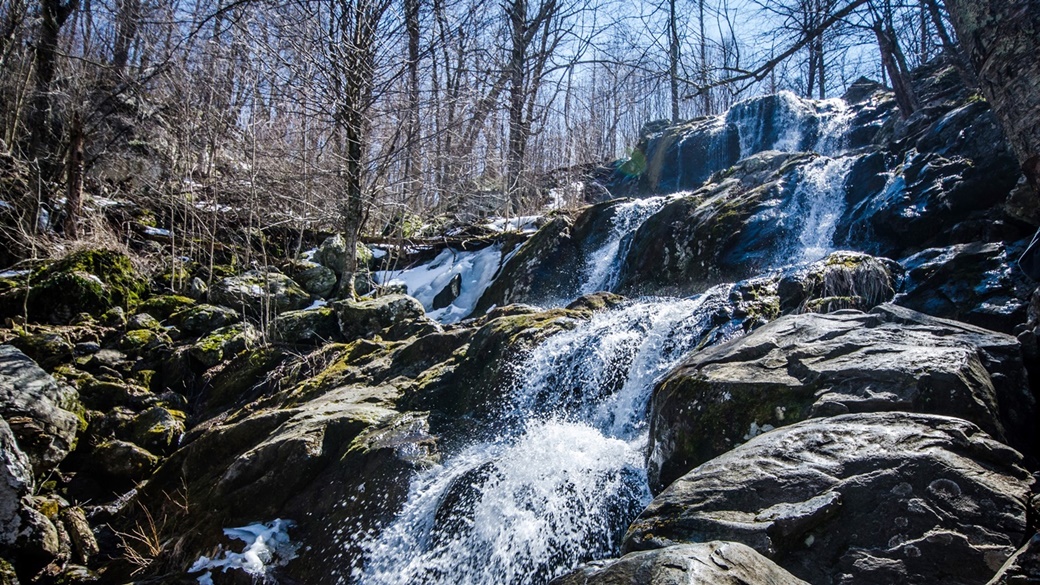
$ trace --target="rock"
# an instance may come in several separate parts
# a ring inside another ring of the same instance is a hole
[[[175,314],[190,308],[196,304],[195,300],[188,297],[176,295],[161,295],[154,296],[143,302],[138,308],[140,312],[155,316],[157,319],[166,320]]]
[[[339,322],[335,309],[329,306],[323,306],[319,308],[296,311],[289,311],[281,314],[272,322],[272,339],[280,342],[294,344],[322,344],[332,341],[342,339]]]
[[[260,339],[260,334],[253,325],[244,322],[218,329],[199,339],[190,349],[191,356],[208,368],[216,365],[222,361],[254,346]]]
[[[626,297],[607,292],[598,292],[580,297],[569,304],[566,308],[570,310],[595,312],[618,307],[627,301]]]
[[[300,260],[288,262],[283,268],[286,273],[302,286],[304,290],[313,295],[327,297],[333,290],[337,282],[337,274],[330,268],[314,262]]]
[[[494,306],[503,306],[515,303],[543,303],[564,297],[576,287],[577,264],[580,260],[575,243],[571,236],[572,223],[567,217],[555,217],[528,239],[510,259],[504,264],[496,278],[482,295],[473,312],[474,316],[482,315]]]
[[[32,278],[27,307],[31,318],[56,323],[64,323],[83,311],[97,316],[114,307],[131,308],[138,304],[147,291],[147,281],[135,270],[128,256],[118,251],[85,249],[69,255],[36,274]]]
[[[82,508],[78,507],[69,507],[61,512],[61,519],[68,532],[75,547],[77,558],[81,563],[87,563],[100,552],[99,547]]]
[[[804,265],[786,273],[780,279],[776,288],[781,313],[802,312],[826,313],[844,309],[869,310],[882,303],[892,300],[896,278],[901,269],[895,262],[855,252],[834,252],[821,261]]]
[[[0,547],[9,547],[14,543],[21,525],[20,513],[23,498],[33,493],[35,485],[29,458],[19,447],[9,426],[5,420],[0,419]]]
[[[206,304],[201,304],[179,312],[171,316],[171,321],[184,332],[194,334],[202,334],[211,332],[215,330],[241,321],[241,314],[229,308]]]
[[[73,412],[77,405],[78,396],[75,390],[57,381],[41,369],[18,349],[8,345],[0,345],[0,413],[10,426],[21,448],[29,457],[36,477],[44,477],[68,454],[74,445],[79,420]]]
[[[170,347],[173,342],[167,333],[160,327],[159,331],[147,329],[138,329],[129,331],[119,339],[118,347],[122,351],[134,355],[140,355],[153,350],[164,347]]]
[[[109,440],[98,445],[93,449],[92,458],[99,470],[115,478],[137,482],[144,480],[158,464],[159,458],[141,447],[130,442],[119,440]]]
[[[342,235],[337,234],[324,240],[319,247],[313,258],[314,262],[327,268],[332,270],[335,275],[339,276],[343,274],[347,258],[347,244]]]
[[[1040,583],[1040,534],[1034,534],[1032,538],[1021,548],[1015,554],[1011,556],[994,577],[986,585],[1024,585]]]
[[[1016,397],[1002,387],[999,394],[992,380],[1000,371],[987,372],[975,334],[937,323],[912,325],[887,322],[883,315],[844,311],[827,315],[806,314],[782,317],[742,338],[693,353],[686,362],[668,375],[655,389],[652,399],[649,469],[650,484],[660,489],[691,469],[768,430],[816,416],[863,412],[899,411],[922,412],[956,416],[974,422],[995,437],[1005,441],[1006,423],[1016,432],[1007,434],[1017,445],[1031,449],[1031,432],[1022,419],[1003,420],[999,403],[1003,399],[1017,405]],[[1015,343],[1002,338],[990,343]],[[1028,393],[1024,386],[1017,389],[1019,395]]]
[[[70,361],[74,353],[74,346],[63,332],[44,329],[33,333],[23,333],[9,342],[22,351],[44,369],[52,371],[60,365]]]
[[[798,236],[790,222],[776,220],[777,208],[784,208],[795,194],[789,185],[794,183],[794,175],[801,166],[812,163],[812,155],[765,152],[748,158],[715,177],[703,188],[690,195],[673,200],[643,223],[636,232],[622,266],[615,292],[629,296],[645,294],[668,294],[685,295],[700,292],[720,282],[733,282],[751,277],[778,263],[777,252]]]
[[[153,453],[161,455],[167,455],[176,449],[185,431],[185,416],[183,412],[171,410],[161,406],[154,406],[136,416],[130,424],[129,440]]]
[[[624,541],[623,551],[657,548],[690,541],[731,540],[750,546],[796,576],[814,584],[863,583],[974,584],[985,583],[1013,553],[1026,534],[1025,499],[1034,480],[1019,466],[1021,455],[985,435],[972,423],[947,417],[901,413],[847,415],[806,421],[764,434],[694,469],[663,491],[631,525]]]
[[[436,310],[445,308],[451,305],[461,292],[462,278],[461,274],[456,274],[444,287],[444,288],[435,295],[432,302],[432,309]]]
[[[704,543],[671,546],[654,550],[634,552],[615,560],[597,561],[551,581],[550,585],[806,585],[804,581],[796,578],[751,548],[739,543],[713,541]]]
[[[157,319],[147,313],[139,313],[128,319],[126,327],[128,331],[143,330],[158,331],[162,331],[162,326]]]
[[[62,557],[62,543],[58,530],[48,517],[32,507],[23,507],[21,513],[21,528],[13,548],[17,551],[16,566],[27,573],[34,574],[48,564]]]
[[[362,301],[345,300],[337,301],[330,305],[335,311],[339,321],[340,330],[344,339],[349,340],[372,337],[378,335],[388,340],[399,340],[418,334],[426,334],[439,330],[439,325],[427,318],[421,303],[412,297],[404,295],[390,295]]]
[[[310,296],[298,284],[288,277],[272,270],[250,270],[239,276],[226,277],[214,283],[207,296],[211,303],[226,306],[238,311],[244,311],[253,316],[274,315],[285,311],[301,309],[310,302]]]
[[[1026,321],[1028,287],[1015,278],[1003,244],[978,242],[947,247],[927,249],[901,261],[906,269],[906,277],[896,303],[933,316],[963,321],[986,328],[1008,333],[1018,324]]]
[[[193,277],[190,282],[186,291],[186,294],[191,298],[197,301],[203,299],[208,293],[208,287],[205,281],[198,277]]]

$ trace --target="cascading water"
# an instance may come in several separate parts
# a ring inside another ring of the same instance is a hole
[[[789,213],[798,220],[796,236],[789,249],[785,251],[777,263],[781,265],[819,260],[834,250],[833,241],[836,226],[846,208],[845,181],[858,156],[840,156],[836,158],[821,156],[799,169],[797,182],[792,200],[793,208]]]
[[[605,241],[597,250],[587,256],[582,276],[583,280],[579,293],[583,295],[599,291],[610,291],[617,283],[618,267],[627,252],[631,242],[631,236],[639,226],[676,196],[660,196],[629,201],[617,205],[611,220],[611,228]]]
[[[505,429],[495,439],[478,441],[447,457],[444,463],[414,479],[409,499],[395,521],[362,546],[367,552],[364,565],[355,568],[354,579],[367,584],[449,583],[453,585],[543,583],[584,561],[616,554],[625,528],[649,501],[644,459],[647,436],[645,409],[653,383],[707,337],[718,340],[730,332],[713,326],[720,305],[728,298],[728,287],[720,287],[692,300],[643,300],[597,315],[573,330],[555,335],[535,349],[516,369],[522,374],[495,427]]]

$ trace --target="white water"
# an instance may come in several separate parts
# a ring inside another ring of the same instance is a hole
[[[616,555],[624,529],[650,500],[643,459],[647,436],[645,410],[654,382],[711,332],[713,311],[729,294],[724,287],[692,300],[645,300],[598,314],[576,329],[551,337],[516,367],[521,377],[496,426],[502,431],[495,438],[470,444],[412,482],[410,497],[396,520],[377,536],[362,543],[367,553],[364,564],[354,568],[353,578],[365,584],[440,584],[462,585],[543,583],[586,560]],[[726,334],[714,331],[716,339]]]
[[[643,223],[677,195],[672,195],[627,201],[616,206],[611,222],[610,230],[604,243],[595,251],[588,255],[582,274],[582,284],[579,290],[579,295],[602,291],[611,291],[616,285],[620,264],[624,259],[631,241],[631,237],[638,228]]]
[[[753,98],[737,103],[724,115],[726,122],[735,126],[738,133],[741,151],[740,158],[745,158],[761,151],[772,150],[787,152],[815,151],[830,156],[842,153],[845,143],[844,137],[853,113],[842,99],[814,100],[803,99],[788,91],[782,91],[774,97]],[[776,108],[770,112],[766,106],[773,103],[775,98]]]
[[[792,200],[795,208],[789,213],[799,221],[798,233],[792,249],[786,256],[786,263],[812,262],[820,259],[834,251],[833,240],[836,227],[846,208],[845,180],[858,157],[852,156],[833,158],[822,156],[799,169],[799,178]]]

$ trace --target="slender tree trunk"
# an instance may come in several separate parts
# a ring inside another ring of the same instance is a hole
[[[908,117],[918,109],[918,104],[905,65],[905,61],[900,65],[901,55],[894,37],[890,35],[890,30],[880,19],[875,21],[873,29],[880,49],[883,65],[888,73],[898,106],[903,116]]]
[[[673,123],[677,123],[680,118],[680,101],[678,71],[679,67],[680,51],[679,39],[677,27],[676,0],[669,0],[669,19],[668,24],[669,46],[669,79],[671,103],[671,119]]]
[[[79,237],[78,228],[78,222],[81,214],[83,194],[84,176],[84,137],[82,119],[79,113],[75,114],[71,123],[66,176],[66,199],[64,225],[64,230],[66,237],[75,238]]]
[[[511,47],[508,65],[509,76],[508,137],[507,165],[505,181],[505,190],[508,208],[507,213],[512,214],[519,205],[522,197],[522,182],[523,160],[526,138],[524,131],[525,77],[528,44],[527,39],[528,24],[527,17],[527,0],[512,0],[507,7],[511,33]]]
[[[419,62],[420,56],[420,0],[404,0],[404,8],[408,41],[407,86],[407,129],[405,136],[404,186],[407,206],[413,209],[421,196],[420,128]]]

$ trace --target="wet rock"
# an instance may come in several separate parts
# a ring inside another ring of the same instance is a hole
[[[824,259],[789,271],[780,278],[777,288],[780,311],[784,313],[799,312],[827,313],[843,309],[869,310],[877,305],[891,300],[895,293],[896,274],[901,272],[899,265],[892,261],[854,252],[834,252]]]
[[[1020,466],[1021,455],[985,435],[972,423],[946,417],[900,413],[849,415],[806,421],[763,434],[689,472],[660,494],[630,527],[622,550],[629,551],[657,548],[685,542],[721,539],[745,543],[800,578],[815,584],[862,583],[978,584],[986,582],[1014,552],[1026,534],[1025,500],[1033,480]]]
[[[775,209],[792,196],[792,177],[799,167],[812,161],[812,155],[767,152],[758,154],[717,175],[701,190],[668,203],[637,230],[621,270],[616,292],[630,296],[645,294],[689,294],[703,291],[720,282],[743,280],[763,271],[777,262],[776,254],[796,235],[789,223],[775,220]]]
[[[57,381],[41,369],[18,349],[8,345],[0,345],[0,413],[10,426],[21,448],[30,458],[34,472],[37,477],[45,476],[68,454],[74,444],[79,421],[73,410],[77,407],[78,396],[74,389]]]
[[[339,320],[340,330],[344,339],[349,340],[361,338],[371,338],[378,335],[388,340],[404,339],[414,335],[430,333],[439,330],[439,325],[427,318],[421,303],[412,297],[404,295],[389,295],[367,300],[356,301],[348,300],[336,301],[330,305],[334,310]]]
[[[579,258],[575,243],[571,236],[572,221],[565,217],[555,217],[520,247],[516,254],[505,263],[495,280],[482,295],[472,315],[481,316],[494,306],[503,306],[515,303],[540,303],[565,297],[576,285],[576,268]]]
[[[339,321],[334,308],[327,306],[317,308],[297,311],[289,311],[281,314],[272,322],[272,338],[276,341],[293,344],[322,344],[342,338]]]
[[[461,292],[462,278],[461,274],[456,274],[444,287],[444,288],[435,295],[433,299],[432,306],[434,310],[445,308],[451,305]]]
[[[211,303],[226,306],[238,311],[244,311],[254,316],[273,315],[286,311],[301,309],[310,302],[310,295],[288,276],[272,270],[251,270],[239,276],[226,277],[214,283],[207,296]]]
[[[211,332],[215,330],[241,321],[241,314],[230,308],[206,304],[201,304],[179,312],[171,316],[171,321],[184,332],[192,334],[202,334]]]
[[[979,242],[925,250],[901,261],[906,269],[906,278],[896,303],[933,316],[963,321],[993,330],[1010,333],[1015,325],[1026,321],[1028,289],[1014,272],[1003,244]]]
[[[805,585],[804,581],[798,579],[751,548],[739,543],[714,541],[704,543],[671,546],[659,549],[631,553],[620,559],[594,562],[551,581],[550,585],[795,585]]]
[[[254,326],[249,323],[243,322],[218,329],[201,338],[192,345],[190,351],[191,356],[208,368],[216,365],[222,361],[252,347],[260,341],[260,334]]]
[[[981,333],[939,323],[900,324],[887,321],[882,314],[843,311],[826,315],[807,314],[782,317],[742,338],[695,353],[656,387],[652,398],[649,470],[650,484],[660,489],[691,469],[766,431],[812,417],[861,412],[902,411],[934,413],[960,417],[974,422],[994,436],[1031,450],[1032,431],[1025,422],[1034,410],[1028,402],[1026,387],[996,389],[993,378],[1002,376],[1002,370],[987,371],[983,355],[985,344],[1015,344],[1013,338],[989,332],[990,341],[980,341]],[[1024,418],[1003,419],[1000,401],[1019,407],[1026,400]]]

